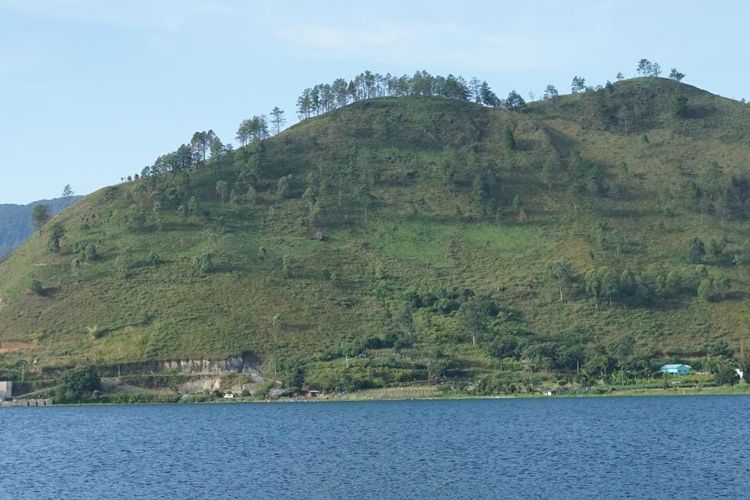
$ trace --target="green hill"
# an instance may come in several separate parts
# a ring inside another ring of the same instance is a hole
[[[73,365],[94,364],[104,372],[150,360],[221,359],[250,352],[264,375],[298,385],[303,381],[330,390],[431,383],[507,392],[531,390],[542,380],[585,384],[650,375],[662,361],[683,360],[705,369],[741,357],[748,334],[750,175],[750,107],[665,78],[638,78],[578,94],[536,102],[512,112],[439,97],[370,98],[304,121],[273,137],[212,158],[100,190],[58,216],[0,266],[0,350],[0,369],[16,378],[20,359],[32,362],[40,379]]]

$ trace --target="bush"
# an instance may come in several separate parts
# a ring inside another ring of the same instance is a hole
[[[193,264],[201,274],[205,274],[210,273],[213,269],[213,255],[210,253],[206,253],[195,257],[193,260]]]
[[[58,396],[64,401],[72,402],[80,400],[90,395],[92,391],[101,389],[101,380],[98,374],[94,368],[89,366],[82,366],[66,371],[59,380],[57,388]]]
[[[152,251],[148,254],[147,259],[147,263],[149,266],[156,267],[160,265],[162,261],[158,253]]]
[[[103,336],[105,332],[106,334],[106,330],[96,325],[92,325],[94,326],[86,326],[86,330],[88,335],[92,340],[95,340]]]
[[[734,368],[728,367],[724,367],[719,369],[715,376],[715,380],[716,384],[721,385],[727,385],[734,386],[739,380],[739,376]]]
[[[42,296],[44,295],[44,288],[42,284],[37,280],[33,280],[31,284],[30,289],[33,293],[37,295]]]

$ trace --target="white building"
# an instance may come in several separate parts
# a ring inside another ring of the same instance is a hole
[[[8,381],[0,381],[0,400],[9,399],[12,395],[12,382]]]

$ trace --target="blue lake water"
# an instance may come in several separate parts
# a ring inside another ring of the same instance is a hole
[[[750,397],[734,396],[628,398],[430,401],[298,404],[258,404],[73,407],[0,410],[0,498],[72,499],[105,498],[634,498],[750,498]]]

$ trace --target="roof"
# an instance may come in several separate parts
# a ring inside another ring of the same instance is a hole
[[[686,364],[665,364],[659,369],[664,370],[668,370],[673,369],[671,370],[683,368],[691,369],[693,368]]]

